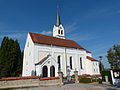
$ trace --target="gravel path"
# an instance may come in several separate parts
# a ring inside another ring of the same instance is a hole
[[[30,88],[16,89],[13,90],[120,90],[120,88],[110,87],[112,86],[107,86],[103,85],[102,87],[102,85],[98,86],[100,85],[88,84],[65,84],[67,85],[59,86],[45,86]]]

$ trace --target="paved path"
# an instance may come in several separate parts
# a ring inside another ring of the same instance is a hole
[[[89,84],[65,84],[67,85],[59,86],[45,86],[30,88],[16,89],[13,90],[120,90],[120,88],[117,88],[109,86],[103,85]]]

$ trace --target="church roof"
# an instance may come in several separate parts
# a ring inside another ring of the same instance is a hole
[[[40,34],[29,32],[30,35],[34,43],[44,44],[51,45],[60,46],[64,47],[75,48],[84,49],[84,48],[75,42],[76,41],[64,39],[54,37],[41,34]]]
[[[85,49],[74,41],[72,40],[63,39],[51,36],[40,34],[29,32],[30,35],[34,43],[44,44],[49,45],[62,46],[63,47],[76,48],[86,50],[89,54],[90,52]]]
[[[97,60],[91,57],[87,56],[86,57],[86,58],[92,61],[97,61]]]

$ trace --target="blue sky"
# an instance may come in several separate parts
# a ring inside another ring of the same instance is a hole
[[[66,35],[67,39],[71,39],[76,41],[77,42],[85,48],[92,52],[94,58],[98,59],[99,55],[104,57],[102,62],[104,63],[105,67],[109,67],[108,62],[107,64],[107,59],[105,58],[107,50],[115,44],[120,44],[120,0],[0,0],[0,43],[4,36],[7,36],[14,39],[18,39],[19,42],[22,50],[24,49],[25,42],[26,38],[28,32],[34,32],[44,34],[51,35],[52,29],[56,21],[56,13],[58,3],[59,5],[59,9],[61,17],[61,22],[65,28]]]

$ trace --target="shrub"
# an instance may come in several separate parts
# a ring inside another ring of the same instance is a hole
[[[99,78],[98,81],[99,84],[102,84],[102,79]]]
[[[110,70],[105,70],[101,72],[103,82],[104,80],[105,82],[105,76],[108,76],[108,80],[112,85],[112,80]]]
[[[71,78],[75,78],[75,75],[72,75]]]
[[[82,83],[91,83],[92,82],[90,78],[82,77],[83,78],[79,78],[79,82]]]
[[[93,79],[92,77],[92,82],[97,82],[97,79]]]
[[[67,79],[67,77],[63,77],[63,79]]]

